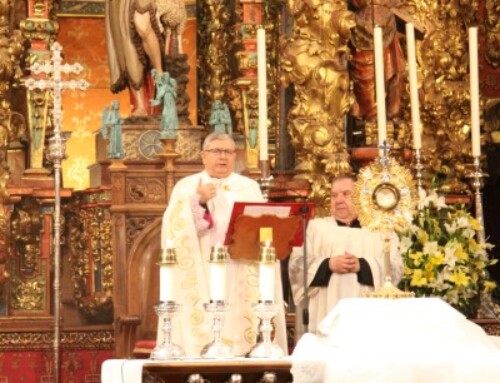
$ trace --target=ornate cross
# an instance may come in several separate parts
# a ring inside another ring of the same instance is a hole
[[[35,79],[31,78],[27,79],[26,83],[26,87],[31,90],[36,88],[41,89],[51,89],[53,93],[53,120],[54,134],[49,141],[49,158],[53,160],[54,174],[54,211],[54,288],[54,382],[59,383],[60,373],[60,305],[61,300],[60,285],[60,238],[61,216],[60,212],[61,202],[61,160],[65,158],[65,141],[69,135],[61,135],[62,115],[61,94],[64,89],[81,90],[85,90],[90,84],[84,80],[77,80],[63,81],[61,78],[61,73],[72,73],[79,74],[84,68],[79,64],[61,64],[62,59],[61,54],[62,47],[59,43],[55,42],[51,48],[52,53],[51,62],[46,61],[44,64],[37,63],[33,64],[31,68],[32,72],[36,74],[45,74],[48,78]]]
[[[84,90],[88,88],[89,84],[86,80],[74,80],[64,81],[61,77],[61,73],[73,73],[77,74],[81,73],[83,69],[82,65],[78,63],[72,64],[62,64],[61,52],[62,48],[60,44],[56,42],[51,47],[52,55],[51,60],[43,63],[34,63],[31,67],[31,71],[35,74],[42,74],[51,75],[50,79],[43,78],[39,79],[29,78],[25,83],[27,88],[31,90],[36,88],[41,89],[51,89],[53,92],[53,120],[54,136],[50,139],[49,155],[52,160],[61,160],[65,157],[64,150],[64,140],[61,136],[62,114],[62,109],[61,94],[64,89],[79,90]]]
[[[380,159],[380,163],[385,167],[387,167],[388,163],[388,154],[390,150],[392,147],[385,139],[382,144],[377,147],[382,150],[380,152],[379,150]]]

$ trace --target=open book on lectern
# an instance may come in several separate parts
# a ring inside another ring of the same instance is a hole
[[[271,227],[273,232],[273,245],[276,250],[277,259],[283,260],[289,256],[294,246],[302,246],[304,235],[304,228],[313,214],[314,203],[269,203],[247,202],[237,202],[234,204],[225,239],[225,243],[232,258],[237,259],[258,260],[260,248],[259,234],[262,227]]]

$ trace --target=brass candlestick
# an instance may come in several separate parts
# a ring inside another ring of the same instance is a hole
[[[425,167],[422,163],[422,158],[421,149],[414,149],[415,159],[414,166],[413,164],[414,173],[416,181],[417,190],[420,196],[422,190],[423,191],[424,191],[423,176],[423,171]]]
[[[476,218],[480,225],[480,229],[478,231],[478,242],[484,246],[486,242],[485,239],[484,220],[483,209],[482,196],[481,189],[483,185],[483,178],[487,177],[487,174],[483,172],[481,167],[480,156],[474,156],[473,161],[473,171],[467,174],[467,178],[472,179],[472,186],[474,190],[475,206]]]
[[[267,202],[269,198],[269,192],[272,185],[273,176],[270,173],[270,167],[269,160],[261,160],[260,163],[261,173],[261,177],[258,181],[264,198]]]

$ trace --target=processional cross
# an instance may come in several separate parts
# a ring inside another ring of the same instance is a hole
[[[49,78],[42,78],[38,79],[30,78],[26,80],[25,85],[29,90],[38,89],[48,89],[52,90],[53,96],[53,108],[52,112],[53,120],[53,135],[49,140],[49,149],[48,158],[53,161],[54,170],[55,200],[54,223],[54,336],[54,382],[59,383],[60,355],[59,349],[60,345],[60,285],[60,213],[61,198],[60,195],[61,181],[61,162],[65,157],[65,142],[67,138],[61,135],[62,115],[62,91],[66,89],[77,90],[84,90],[88,88],[89,84],[86,80],[75,80],[63,81],[61,75],[63,73],[71,73],[78,74],[82,72],[83,67],[80,63],[70,64],[62,64],[61,52],[62,48],[60,44],[56,42],[51,46],[52,55],[50,60],[43,63],[34,63],[31,67],[31,71],[35,74],[45,74]]]

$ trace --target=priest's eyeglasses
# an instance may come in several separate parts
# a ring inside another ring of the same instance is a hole
[[[221,156],[224,154],[224,155],[229,156],[233,155],[235,152],[235,150],[231,149],[226,149],[214,148],[212,149],[207,149],[204,151],[214,155]]]

